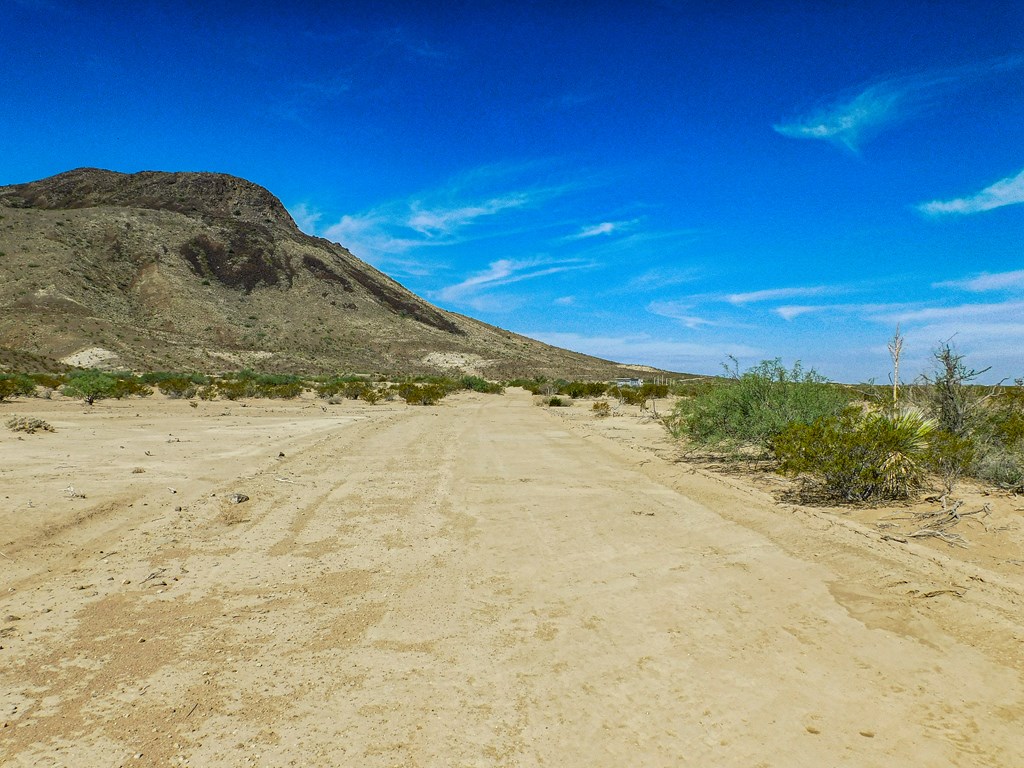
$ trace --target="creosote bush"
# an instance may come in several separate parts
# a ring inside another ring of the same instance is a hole
[[[805,371],[798,362],[789,370],[777,359],[765,361],[740,375],[734,365],[730,379],[700,390],[696,396],[679,402],[665,423],[674,435],[687,437],[698,445],[729,448],[754,447],[766,454],[771,452],[776,438],[793,424],[809,425],[819,419],[838,416],[850,401],[849,394],[812,370]]]
[[[435,405],[448,394],[447,389],[438,383],[421,384],[410,382],[404,382],[397,387],[397,394],[410,405]]]
[[[0,402],[19,396],[30,396],[35,392],[36,383],[33,379],[27,376],[18,374],[0,376]]]

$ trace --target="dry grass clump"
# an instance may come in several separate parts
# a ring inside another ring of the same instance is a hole
[[[16,432],[25,432],[29,434],[33,434],[38,431],[55,432],[54,428],[46,421],[36,418],[20,416],[15,416],[7,421],[6,424],[9,429]]]

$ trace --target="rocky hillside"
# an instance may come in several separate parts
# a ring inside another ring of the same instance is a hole
[[[39,181],[0,188],[0,364],[13,359],[142,370],[194,370],[212,372],[248,367],[265,371],[306,373],[353,372],[410,373],[470,372],[494,378],[537,375],[606,378],[636,372],[632,368],[553,347],[432,306],[336,244],[301,232],[278,199],[256,184],[223,174],[146,172],[127,174],[80,168]]]

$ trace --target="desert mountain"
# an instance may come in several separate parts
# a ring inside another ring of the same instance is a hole
[[[279,372],[475,373],[493,378],[536,375],[607,378],[627,374],[637,369],[559,349],[433,306],[335,243],[301,233],[279,200],[261,186],[224,174],[147,172],[125,174],[95,169],[77,169],[35,182],[0,187],[0,345],[9,360],[61,360],[74,365],[143,370],[192,370],[214,372],[246,367]]]

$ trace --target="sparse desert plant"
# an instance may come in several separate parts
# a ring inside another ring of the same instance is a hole
[[[969,384],[990,369],[975,370],[967,368],[963,355],[955,352],[949,342],[944,342],[934,352],[936,367],[932,374],[923,377],[926,404],[943,430],[960,437],[967,435],[975,428],[985,402],[988,398]]]
[[[11,430],[17,432],[24,432],[29,434],[33,434],[37,431],[54,432],[55,430],[50,424],[43,420],[31,417],[13,417],[6,422],[7,427]]]
[[[546,400],[546,404],[550,407],[569,407],[570,403],[564,400],[560,397],[556,395],[557,396],[552,396]]]
[[[601,418],[611,416],[611,409],[608,401],[598,401],[593,403],[591,410],[595,416]]]

